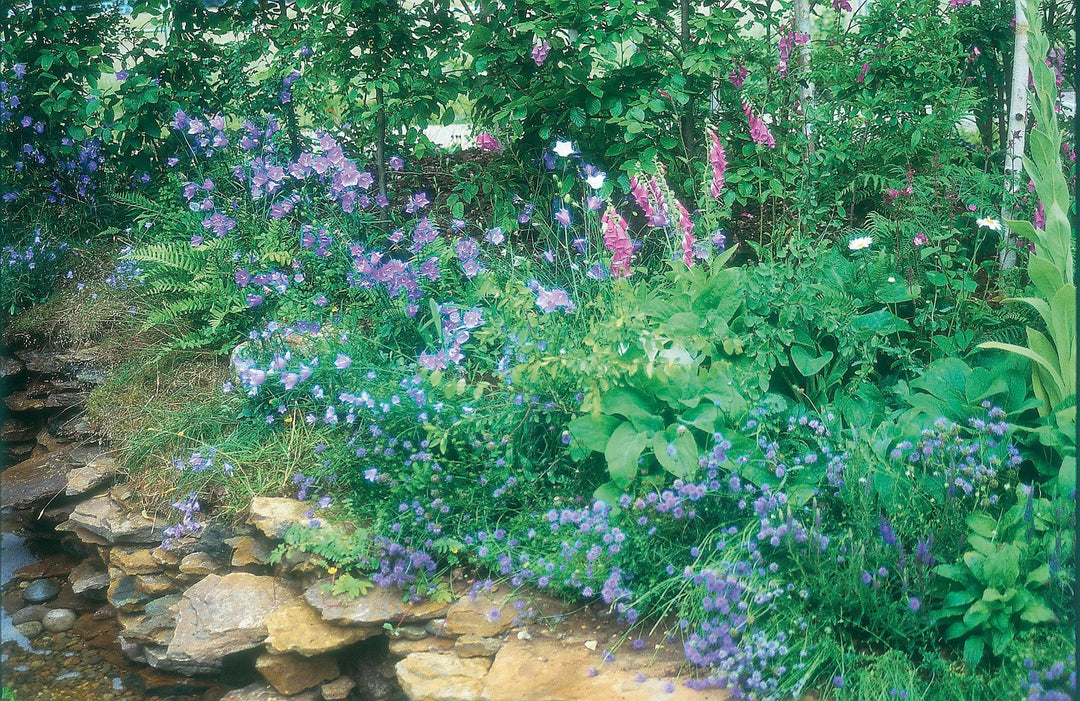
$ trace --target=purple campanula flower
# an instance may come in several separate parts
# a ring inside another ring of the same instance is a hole
[[[344,370],[351,366],[352,361],[349,357],[342,353],[338,353],[336,358],[334,362],[335,367],[340,370]]]
[[[562,207],[555,212],[553,216],[554,220],[560,224],[565,228],[569,228],[571,226],[572,220],[570,211],[564,207]]]
[[[394,155],[389,158],[388,164],[391,170],[397,172],[402,171],[405,165],[405,161],[400,155]]]

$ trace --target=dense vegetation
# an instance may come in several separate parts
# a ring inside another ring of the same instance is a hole
[[[255,494],[291,494],[312,502],[311,519],[290,531],[289,546],[315,555],[341,593],[394,585],[411,597],[446,596],[441,572],[464,563],[490,578],[604,604],[627,628],[627,645],[643,627],[664,626],[685,648],[687,685],[732,687],[749,698],[794,698],[810,690],[826,698],[1064,698],[1076,684],[1070,638],[1075,487],[1076,323],[1071,207],[1076,157],[1061,134],[1059,92],[1069,65],[1065,5],[1048,2],[1032,14],[1033,119],[1024,187],[1012,193],[1003,181],[1012,3],[874,2],[857,15],[846,0],[816,6],[811,37],[796,30],[788,6],[634,2],[399,3],[394,0],[136,3],[131,17],[41,0],[0,18],[0,139],[3,145],[3,312],[24,329],[51,315],[78,317],[82,334],[123,344],[128,360],[91,400],[97,422],[123,446],[132,477],[166,499],[172,540],[190,536]],[[463,151],[436,148],[423,127],[467,121],[474,131]],[[1003,249],[1016,251],[1016,267],[998,265]]]

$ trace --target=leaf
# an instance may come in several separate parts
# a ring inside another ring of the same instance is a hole
[[[994,519],[981,512],[977,512],[972,514],[967,518],[966,522],[969,528],[975,533],[986,538],[993,538],[998,525]]]
[[[966,591],[953,591],[945,596],[942,605],[943,607],[948,608],[966,606],[972,603],[977,598],[973,592]]]
[[[801,346],[792,346],[790,353],[793,362],[798,370],[804,377],[809,378],[816,374],[830,363],[834,356],[833,351],[827,351],[822,355],[816,358],[812,358]]]
[[[677,477],[684,479],[692,476],[698,467],[698,447],[692,434],[688,431],[683,431],[680,435],[677,431],[674,438],[669,441],[665,433],[656,433],[652,440],[652,447],[658,461],[665,470]]]
[[[1043,623],[1056,621],[1057,617],[1051,609],[1044,604],[1037,600],[1032,600],[1024,609],[1021,615],[1021,619],[1026,622],[1033,624]]]
[[[572,437],[580,442],[591,451],[604,452],[608,442],[613,432],[623,421],[615,417],[602,415],[600,416],[584,415],[578,417],[571,421],[568,427]]]
[[[672,315],[663,325],[663,329],[666,334],[672,336],[692,336],[698,333],[703,323],[702,318],[696,314],[691,312],[681,312]]]
[[[694,407],[689,409],[678,417],[680,421],[693,426],[705,432],[711,433],[716,430],[716,422],[719,417],[719,411],[715,405],[707,403],[701,403]]]
[[[1015,631],[1010,627],[1004,630],[995,630],[991,636],[992,648],[992,653],[999,656],[1003,653],[1009,644],[1015,638]]]
[[[968,638],[965,642],[963,654],[964,661],[972,671],[975,669],[981,661],[985,651],[985,643],[982,637],[973,637]]]
[[[993,554],[987,556],[983,568],[983,580],[992,587],[1007,588],[1015,585],[1020,573],[1020,553],[1018,548],[1012,544],[999,547]],[[971,540],[974,546],[976,536],[972,536]]]
[[[623,387],[618,387],[604,394],[602,398],[602,406],[605,413],[621,415],[633,422],[634,426],[640,430],[646,429],[653,431],[661,430],[663,425],[659,417],[655,415],[652,403],[641,393],[631,388]]]
[[[1045,584],[1050,580],[1049,564],[1043,564],[1028,574],[1025,582],[1025,586],[1034,585],[1037,587]]]
[[[610,506],[615,510],[619,510],[619,501],[622,491],[614,482],[610,481],[601,485],[595,490],[593,495],[594,499],[601,501]]]
[[[633,480],[637,473],[639,459],[648,441],[648,434],[643,431],[636,431],[630,422],[623,422],[613,432],[604,450],[609,474],[616,485],[621,488],[625,488]]]
[[[733,317],[743,301],[742,289],[743,283],[743,274],[740,268],[724,268],[714,275],[693,300],[691,306],[694,311],[703,316],[709,316],[709,311],[728,322]]]
[[[867,332],[872,335],[885,335],[894,333],[911,331],[910,325],[905,320],[898,317],[886,309],[882,309],[872,313],[860,315],[853,318],[850,323],[852,330]]]

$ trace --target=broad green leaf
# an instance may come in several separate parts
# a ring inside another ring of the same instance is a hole
[[[987,556],[983,568],[983,581],[993,587],[1005,588],[1013,586],[1016,582],[1020,573],[1020,553],[1017,547],[1011,543],[1000,547],[992,554]],[[971,536],[973,546],[977,536]]]
[[[673,433],[669,431],[664,433],[658,433],[654,435],[651,444],[657,460],[664,469],[676,477],[684,479],[692,476],[699,467],[698,458],[698,449],[695,439],[689,431],[677,432],[675,436],[669,440],[666,434]]]
[[[633,422],[635,427],[641,430],[645,429],[655,431],[660,430],[664,427],[659,417],[655,415],[653,404],[641,393],[631,388],[625,387],[617,387],[604,394],[601,401],[604,413],[621,415]]]
[[[907,321],[898,317],[886,309],[881,309],[876,312],[860,315],[852,318],[850,324],[852,329],[872,334],[885,335],[901,332],[909,332],[911,328]]]
[[[1026,606],[1021,614],[1021,619],[1028,623],[1035,624],[1056,621],[1057,617],[1052,610],[1044,604],[1036,600],[1032,600]]]
[[[969,528],[975,533],[986,538],[993,538],[998,525],[996,520],[981,512],[977,512],[968,516],[966,522]]]
[[[643,431],[636,431],[632,424],[628,422],[623,422],[613,432],[606,446],[604,451],[609,473],[613,481],[619,488],[624,489],[636,476],[638,468],[638,461],[648,441],[648,434]]]
[[[692,302],[692,309],[701,316],[709,316],[709,311],[728,322],[734,315],[743,301],[742,287],[743,283],[743,274],[740,268],[724,268],[713,276]]]
[[[672,336],[692,336],[698,333],[703,323],[703,319],[695,313],[689,312],[680,312],[672,315],[663,325],[663,329],[666,334]]]
[[[834,356],[833,351],[826,351],[819,357],[812,357],[800,346],[792,346],[790,353],[793,362],[800,373],[805,377],[809,378],[816,374],[830,363]]]
[[[1044,585],[1049,581],[1050,573],[1048,564],[1043,564],[1028,574],[1025,582],[1025,586],[1033,585],[1037,587]]]
[[[964,661],[971,670],[977,668],[983,657],[985,650],[985,643],[982,637],[972,637],[968,638],[965,642],[963,656]]]
[[[615,417],[604,415],[599,416],[585,415],[576,418],[570,422],[569,429],[573,438],[579,441],[590,450],[603,453],[613,432],[623,421]]]

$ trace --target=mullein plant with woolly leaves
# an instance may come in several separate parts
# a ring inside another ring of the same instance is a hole
[[[992,342],[984,343],[980,347],[1004,350],[1021,355],[1031,361],[1033,391],[1040,402],[1039,413],[1046,421],[1036,431],[1040,440],[1057,453],[1061,465],[1048,465],[1043,468],[1058,475],[1058,491],[1064,495],[1075,489],[1076,433],[1076,369],[1077,359],[1076,288],[1070,281],[1074,268],[1075,243],[1068,215],[1072,200],[1063,169],[1061,151],[1063,140],[1055,108],[1057,93],[1054,70],[1044,62],[1049,48],[1039,12],[1029,7],[1030,34],[1028,48],[1035,89],[1033,108],[1035,125],[1029,138],[1029,154],[1024,159],[1025,169],[1034,183],[1044,214],[1044,224],[1041,229],[1025,221],[1008,221],[1007,225],[1015,234],[1033,243],[1027,258],[1027,271],[1036,296],[1013,299],[1036,310],[1046,330],[1027,328],[1027,346]]]

